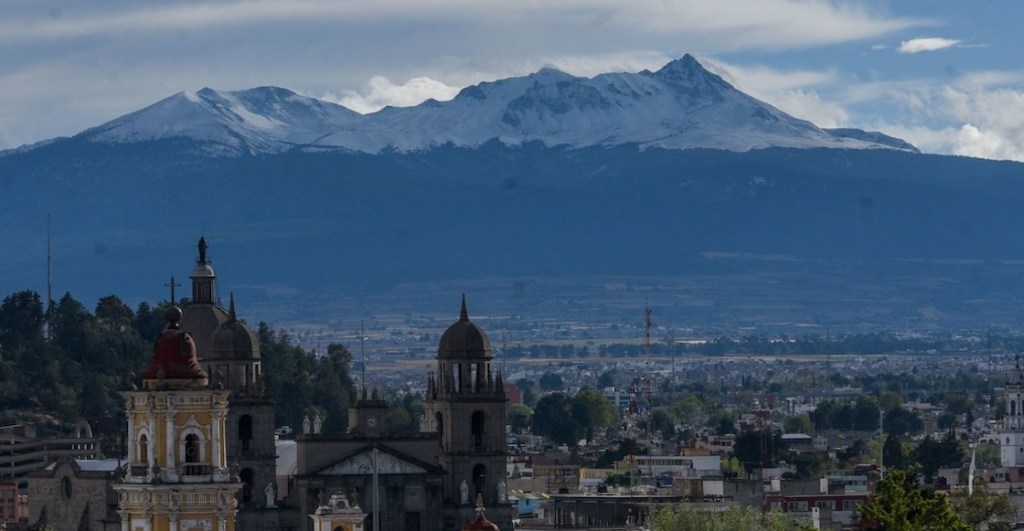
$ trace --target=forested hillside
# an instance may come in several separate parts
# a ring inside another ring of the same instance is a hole
[[[143,373],[150,359],[154,341],[164,325],[165,301],[154,306],[144,302],[132,309],[114,294],[100,298],[92,312],[69,294],[65,294],[48,311],[42,297],[34,291],[26,290],[7,295],[0,306],[0,407],[8,418],[0,420],[8,422],[18,420],[19,416],[51,417],[56,426],[80,418],[94,419],[120,417],[123,407],[118,392],[127,389],[130,375]],[[356,397],[350,371],[351,355],[344,345],[330,344],[323,355],[308,351],[293,343],[288,334],[262,322],[255,327],[260,341],[264,371],[275,397],[277,425],[299,426],[304,415],[318,413],[325,421],[325,431],[344,431],[349,406]]]

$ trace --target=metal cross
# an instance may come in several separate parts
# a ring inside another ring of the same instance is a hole
[[[171,275],[169,283],[164,284],[165,287],[169,287],[171,295],[170,300],[171,305],[176,305],[175,288],[177,287],[181,287],[181,284],[175,283],[175,278]]]

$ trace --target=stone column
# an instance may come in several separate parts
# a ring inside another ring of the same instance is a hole
[[[173,398],[169,397],[168,406],[165,413],[166,445],[166,457],[167,461],[166,468],[173,470],[176,468],[176,459],[175,418],[176,410],[169,401]]]
[[[128,424],[127,429],[128,438],[127,445],[127,459],[129,464],[135,463],[136,455],[136,450],[137,436],[134,423],[134,400],[130,396],[127,401],[126,415]]]
[[[222,429],[224,422],[225,412],[221,406],[216,406],[212,415],[212,463],[214,470],[219,470],[223,468],[223,464],[226,459],[222,452],[224,451],[221,443]]]

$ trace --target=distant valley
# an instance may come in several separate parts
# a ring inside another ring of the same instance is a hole
[[[124,130],[118,120],[76,136],[10,151],[0,156],[0,242],[0,292],[46,288],[46,218],[51,214],[55,296],[68,291],[89,305],[99,296],[116,293],[132,303],[167,299],[169,277],[186,284],[199,235],[206,235],[223,298],[234,292],[243,316],[301,330],[352,330],[361,319],[455,318],[459,293],[466,292],[478,314],[496,322],[514,315],[568,322],[639,322],[643,306],[650,303],[663,326],[722,335],[748,329],[791,332],[906,328],[917,330],[1024,326],[1022,302],[1024,263],[1024,164],[922,154],[900,140],[860,131],[827,132],[767,107],[756,113],[757,100],[733,93],[689,64],[684,72],[697,80],[678,89],[713,116],[729,115],[734,122],[701,121],[697,130],[744,131],[760,141],[791,133],[791,141],[749,149],[695,149],[640,140],[583,144],[548,142],[523,128],[520,138],[497,137],[477,143],[454,141],[402,150],[395,146],[372,151],[305,143],[286,149],[256,149],[274,143],[229,120],[209,129],[235,142],[189,133],[231,114],[223,108],[213,114],[168,113],[161,130],[150,115],[130,122],[174,134],[100,136]],[[562,92],[545,91],[547,107],[531,107],[539,123],[601,111],[579,99],[596,81],[547,75]]]

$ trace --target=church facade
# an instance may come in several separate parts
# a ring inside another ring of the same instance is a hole
[[[237,318],[233,295],[226,309],[217,302],[216,279],[203,238],[199,240],[197,263],[191,272],[192,297],[180,310],[173,299],[165,328],[156,340],[153,357],[138,386],[133,374],[124,393],[127,455],[112,465],[78,460],[58,465],[39,478],[37,507],[60,507],[29,517],[34,522],[68,522],[80,529],[136,531],[233,531],[348,529],[355,531],[457,531],[470,521],[481,521],[483,508],[501,529],[512,529],[511,509],[505,495],[505,435],[506,401],[501,376],[494,371],[490,342],[483,330],[470,320],[464,297],[458,320],[445,331],[437,349],[436,369],[426,376],[425,414],[418,433],[394,433],[387,424],[388,403],[366,389],[349,414],[346,434],[321,433],[320,418],[295,438],[296,465],[285,492],[278,492],[274,401],[264,378],[258,337]]]
[[[335,435],[308,433],[297,437],[296,499],[301,512],[312,512],[328,498],[342,492],[352,498],[368,515],[364,525],[366,530],[457,531],[476,516],[478,502],[487,507],[489,518],[504,529],[511,529],[511,512],[505,493],[506,444],[505,439],[506,400],[501,378],[493,372],[490,343],[485,333],[469,319],[464,298],[459,319],[445,331],[438,346],[437,371],[428,375],[425,414],[419,434],[391,434],[386,423],[387,404],[375,396],[363,396],[350,411],[347,434]]]

